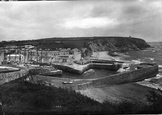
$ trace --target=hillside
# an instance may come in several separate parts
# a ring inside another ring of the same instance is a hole
[[[162,91],[158,90],[152,90],[146,87],[140,86],[136,84],[126,84],[109,87],[103,88],[98,88],[88,89],[80,93],[86,93],[85,96],[79,93],[72,90],[63,89],[54,87],[49,87],[44,85],[38,84],[33,84],[29,82],[25,81],[21,78],[12,81],[7,83],[0,86],[0,101],[3,105],[3,112],[5,112],[5,115],[43,115],[66,114],[105,114],[103,115],[112,114],[130,114],[135,113],[133,114],[150,113],[162,113],[162,94],[161,96]],[[89,96],[96,97],[99,99],[104,98],[108,99],[108,101],[104,101],[102,104],[90,98],[88,98]],[[0,115],[3,115],[2,110],[0,107]],[[150,105],[146,103],[150,101]],[[115,102],[111,102],[115,100],[113,99],[117,100]],[[118,101],[118,99],[122,100],[124,101]],[[145,101],[143,102],[140,101]]]
[[[57,37],[53,38],[46,38],[34,40],[16,41],[6,41],[0,42],[0,45],[1,47],[9,45],[19,45],[17,46],[26,45],[33,45],[39,48],[43,48],[43,49],[47,48],[51,49],[62,48],[81,48],[85,47],[89,49],[89,50],[98,51],[119,51],[138,50],[143,49],[149,47],[150,47],[143,39],[130,37],[116,37],[111,36],[107,37],[78,37],[60,38]]]

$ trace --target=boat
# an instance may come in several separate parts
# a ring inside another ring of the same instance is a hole
[[[0,73],[6,73],[18,71],[20,70],[20,68],[14,67],[4,66],[0,66]]]
[[[74,82],[70,81],[64,81],[61,83],[66,84],[72,84]]]
[[[69,77],[69,81],[64,81],[61,83],[66,84],[72,84],[74,80],[71,80]]]
[[[35,74],[39,75],[50,76],[61,76],[62,74],[62,70],[57,69],[53,67],[47,66],[43,67],[37,67],[33,69],[30,70],[31,75],[32,74],[33,74],[37,75]]]
[[[54,70],[50,71],[42,72],[38,73],[41,75],[50,76],[61,76],[62,74],[62,70]]]

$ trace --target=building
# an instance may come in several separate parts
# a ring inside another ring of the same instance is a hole
[[[31,45],[30,45],[26,45],[24,46],[26,49],[30,49],[35,47]]]
[[[61,49],[59,53],[60,56],[65,56],[69,55],[69,50],[67,49]]]
[[[75,48],[73,50],[72,48],[73,55],[73,59],[76,60],[80,60],[81,58],[81,53],[79,49]]]
[[[58,48],[57,50],[43,49],[39,48],[39,49],[31,45],[25,45],[17,48],[13,46],[14,47],[7,47],[10,48],[15,48],[14,51],[15,52],[6,52],[6,55],[4,55],[6,61],[20,62],[25,63],[30,63],[34,62],[43,63],[62,63],[66,62],[71,63],[76,60],[80,60],[81,58],[81,51],[79,49],[75,48],[74,49],[68,48]],[[9,49],[4,49],[7,50],[11,50]],[[59,41],[58,42],[59,44]]]
[[[49,57],[55,57],[61,54],[60,53],[59,51],[49,51],[47,55]]]
[[[8,54],[7,57],[7,62],[13,62],[24,63],[25,60],[24,55],[20,54]]]
[[[15,49],[19,46],[7,46],[4,48],[9,49]]]
[[[4,60],[4,50],[2,49],[0,49],[0,63],[1,65]]]

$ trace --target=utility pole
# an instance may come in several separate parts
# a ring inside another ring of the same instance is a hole
[[[25,52],[26,54],[26,49],[24,47],[24,65],[25,63],[26,55]]]
[[[42,49],[40,49],[41,51],[41,64],[42,62]]]
[[[36,60],[38,64],[38,47],[36,50],[37,54],[36,55]]]
[[[30,51],[30,62],[32,59],[32,48]]]

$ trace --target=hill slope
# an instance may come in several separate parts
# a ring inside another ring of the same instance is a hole
[[[85,47],[89,49],[89,50],[98,51],[121,51],[136,50],[143,49],[149,47],[150,47],[143,39],[130,37],[117,37],[109,36],[107,37],[78,37],[60,38],[47,38],[34,40],[18,41],[0,42],[0,46],[13,45],[18,45],[18,46],[30,44],[40,48],[47,48],[51,49],[62,48],[81,48]]]

